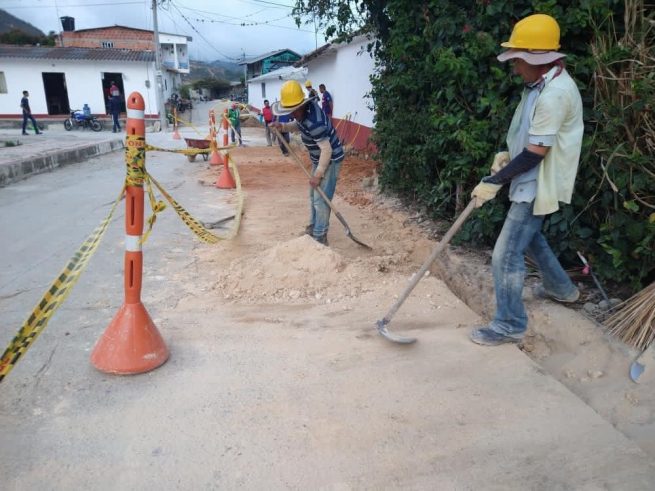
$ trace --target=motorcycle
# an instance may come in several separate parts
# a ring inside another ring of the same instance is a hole
[[[79,110],[72,110],[69,118],[64,121],[64,126],[67,131],[70,131],[74,128],[83,128],[81,129],[89,128],[93,131],[98,132],[102,130],[102,123],[98,121],[96,117],[91,115],[85,115],[83,111]]]

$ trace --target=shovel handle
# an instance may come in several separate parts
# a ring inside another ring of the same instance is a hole
[[[431,254],[425,261],[417,273],[413,277],[401,295],[381,321],[383,325],[387,325],[400,307],[423,277],[426,272],[437,257],[449,243],[452,238],[459,230],[463,224],[475,208],[475,199],[472,199],[433,250]]]

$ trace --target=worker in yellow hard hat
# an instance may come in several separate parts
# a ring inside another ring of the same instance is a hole
[[[312,87],[312,83],[310,80],[306,80],[304,85],[308,93],[308,97],[310,98],[314,98],[318,99],[318,94],[316,90]]]
[[[528,254],[539,267],[543,282],[533,290],[535,297],[569,303],[579,300],[579,292],[560,264],[541,232],[545,216],[559,210],[559,202],[570,204],[580,156],[583,134],[583,111],[581,97],[576,84],[565,68],[564,59],[566,55],[560,52],[560,29],[556,20],[549,15],[537,14],[524,18],[515,25],[509,40],[500,44],[507,49],[497,57],[500,62],[512,60],[513,73],[523,78],[524,86],[520,102],[515,111],[506,139],[508,151],[496,154],[490,173],[474,189],[471,196],[477,207],[492,199],[505,184],[509,184],[509,198],[511,206],[493,251],[492,262],[496,301],[496,312],[490,324],[476,327],[471,333],[471,340],[484,346],[519,342],[526,332],[528,319],[522,299],[525,271],[524,255]]]
[[[299,81],[291,80],[281,85],[280,100],[272,105],[273,113],[278,116],[291,115],[295,120],[288,123],[273,122],[269,125],[285,132],[300,132],[302,141],[308,151],[312,165],[312,176],[309,180],[310,190],[310,211],[309,224],[305,227],[305,232],[324,245],[328,244],[327,238],[330,214],[330,207],[314,189],[319,186],[330,201],[333,198],[340,169],[344,156],[343,148],[330,119],[324,113],[316,98],[306,97]]]

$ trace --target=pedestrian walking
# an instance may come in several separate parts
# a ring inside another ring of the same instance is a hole
[[[109,106],[112,117],[113,125],[112,132],[116,133],[121,131],[120,121],[119,118],[121,106],[121,100],[119,96],[111,96],[109,102]]]
[[[490,176],[484,178],[474,189],[471,195],[478,207],[495,197],[502,186],[509,183],[510,208],[493,251],[492,268],[496,299],[496,310],[493,320],[489,324],[475,328],[470,334],[473,342],[484,345],[495,345],[518,342],[524,337],[528,321],[522,298],[525,273],[524,253],[528,254],[538,266],[543,282],[534,289],[535,296],[565,303],[575,302],[579,297],[579,291],[563,269],[541,232],[545,216],[559,210],[559,202],[570,203],[581,151],[583,132],[583,111],[580,93],[574,81],[565,68],[564,59],[566,55],[560,52],[560,30],[557,21],[548,15],[536,14],[524,18],[515,25],[509,40],[500,45],[509,49],[497,57],[500,62],[512,60],[514,74],[521,77],[525,85],[520,101],[515,111],[506,139],[509,151],[496,155]]]
[[[274,116],[268,100],[264,100],[264,106],[262,110],[262,114],[263,120],[265,127],[265,131],[267,143],[267,146],[271,146],[275,141],[275,136],[272,131],[269,125],[274,120]]]
[[[324,113],[331,119],[333,112],[333,100],[331,94],[326,90],[326,86],[323,84],[319,84],[319,90],[322,95],[322,102],[321,106]]]
[[[228,118],[230,121],[232,127],[230,132],[231,138],[231,142],[235,143],[236,139],[235,136],[235,132],[238,134],[239,146],[242,146],[242,142],[240,120],[240,113],[237,103],[233,103],[231,107],[228,112]]]
[[[314,239],[320,243],[328,245],[327,237],[329,225],[330,207],[315,189],[319,186],[330,201],[333,198],[341,165],[344,158],[342,145],[329,118],[327,118],[316,100],[309,97],[305,98],[303,90],[299,82],[291,80],[284,83],[281,88],[280,101],[272,105],[273,113],[280,116],[291,115],[295,121],[287,123],[274,122],[270,125],[285,132],[300,132],[302,141],[308,151],[312,166],[312,176],[309,180],[310,190],[310,213],[309,224],[305,229],[305,233],[311,234]]]
[[[314,99],[318,100],[318,94],[314,88],[313,90],[312,83],[310,80],[306,80],[308,81],[305,81],[305,87],[308,93],[308,98],[310,99]]]
[[[26,130],[28,118],[31,121],[36,135],[41,134],[41,132],[35,119],[32,114],[31,109],[29,103],[29,92],[25,90],[22,93],[23,96],[21,100],[20,106],[22,109],[23,118],[22,127],[22,135],[26,135],[28,134]]]

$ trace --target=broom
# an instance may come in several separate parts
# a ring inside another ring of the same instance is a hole
[[[621,304],[617,306],[616,311],[605,321],[605,325],[609,330],[610,334],[617,337],[625,343],[641,350],[646,349],[655,339],[655,282],[654,282]]]

